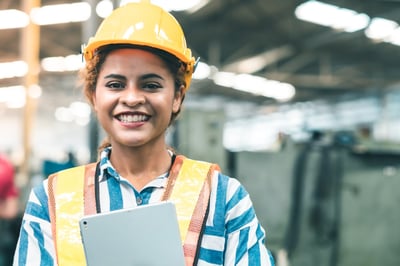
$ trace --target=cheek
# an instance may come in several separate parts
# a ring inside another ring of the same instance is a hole
[[[92,97],[93,108],[96,114],[98,114],[102,112],[106,107],[105,108],[106,103],[103,101],[105,100],[103,96],[103,95],[100,94],[100,96],[95,92]]]

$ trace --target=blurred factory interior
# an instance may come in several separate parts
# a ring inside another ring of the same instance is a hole
[[[275,255],[278,265],[286,265],[280,255],[287,253],[291,266],[400,266],[400,207],[400,74],[400,0],[325,0],[317,1],[295,0],[207,0],[187,1],[158,0],[160,4],[166,4],[182,24],[189,46],[200,61],[180,119],[170,130],[170,143],[180,152],[190,157],[219,163],[226,173],[239,179],[249,191],[261,221],[267,232],[267,245]],[[18,169],[17,182],[24,192],[57,167],[71,162],[71,153],[78,164],[96,160],[96,149],[103,136],[90,109],[81,93],[77,77],[82,63],[80,48],[94,32],[103,16],[125,1],[107,0],[1,0],[0,5],[0,151],[9,154]],[[21,199],[21,207],[27,195],[23,193]],[[184,4],[181,8],[172,4]]]

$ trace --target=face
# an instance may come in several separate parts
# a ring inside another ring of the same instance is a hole
[[[110,52],[105,60],[99,73],[95,92],[93,95],[93,106],[100,123],[109,136],[112,146],[119,145],[131,147],[139,147],[149,144],[159,143],[161,145],[165,145],[165,132],[169,125],[171,118],[171,114],[176,112],[180,109],[182,93],[175,93],[174,78],[163,60],[156,55],[146,51],[138,49],[119,49]]]

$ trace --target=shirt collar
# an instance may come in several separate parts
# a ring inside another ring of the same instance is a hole
[[[106,172],[111,176],[117,179],[118,180],[120,180],[120,176],[113,166],[112,165],[109,159],[110,158],[111,150],[112,149],[110,145],[109,147],[107,147],[102,151],[100,155],[100,158],[99,167],[100,165],[99,181],[103,181],[105,180],[107,176],[105,173]]]
[[[110,160],[110,156],[112,148],[111,146],[104,148],[100,154],[100,159],[99,166],[100,170],[99,177],[99,181],[105,181],[108,177],[112,177],[118,180],[119,181],[121,180],[121,176],[119,174],[112,165]],[[164,173],[155,179],[145,187],[149,186],[164,187],[166,184],[166,179],[168,178],[169,174],[170,173]],[[168,150],[170,153],[172,152]]]

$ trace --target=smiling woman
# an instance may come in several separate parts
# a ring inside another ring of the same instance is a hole
[[[96,87],[91,89],[86,93],[93,105],[100,123],[108,134],[110,142],[114,152],[127,147],[143,149],[143,143],[160,143],[161,147],[165,147],[165,140],[164,131],[171,122],[171,117],[179,112],[183,95],[183,81],[177,82],[178,86],[174,86],[176,73],[172,73],[162,59],[153,53],[148,52],[141,49],[129,48],[118,49],[118,47],[107,49],[106,58],[96,79]],[[135,183],[134,178],[130,182]]]
[[[96,114],[99,122],[108,136],[101,148],[98,161],[53,174],[32,190],[26,209],[14,260],[14,265],[32,264],[37,265],[86,265],[84,247],[79,232],[79,221],[83,216],[113,211],[166,201],[172,202],[176,208],[183,251],[187,265],[246,265],[269,266],[274,264],[272,256],[265,245],[265,232],[257,217],[248,193],[237,179],[226,176],[217,164],[185,158],[166,143],[166,131],[180,113],[185,95],[189,88],[196,62],[186,42],[181,26],[172,15],[149,1],[142,1],[138,3],[131,3],[117,9],[103,21],[94,37],[90,39],[83,51],[86,63],[81,73],[84,93]],[[152,250],[144,250],[151,256],[161,256]],[[127,30],[139,24],[144,26],[131,31]]]

